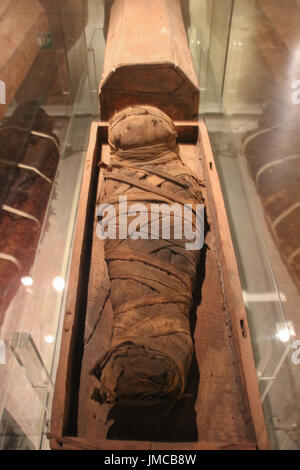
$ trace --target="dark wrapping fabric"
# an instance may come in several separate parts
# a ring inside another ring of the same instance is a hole
[[[33,100],[19,106],[11,117],[0,128],[0,273],[0,325],[2,324],[5,312],[9,304],[19,287],[21,277],[28,275],[35,256],[40,234],[52,187],[59,159],[58,140],[52,132],[53,124],[51,119]]]
[[[190,251],[185,248],[186,239],[173,239],[173,225],[177,220],[171,216],[170,239],[157,239],[150,239],[150,217],[144,224],[149,230],[149,239],[105,239],[105,254],[111,286],[110,296],[114,312],[114,327],[111,347],[103,359],[95,365],[93,372],[100,381],[99,396],[100,401],[132,405],[152,405],[168,400],[179,398],[183,395],[193,352],[193,342],[191,337],[189,316],[192,304],[200,251]],[[202,204],[201,184],[181,160],[176,142],[176,133],[172,121],[158,109],[150,106],[135,106],[116,114],[110,123],[109,140],[111,151],[110,167],[104,173],[105,182],[102,203],[115,204],[118,225],[119,195],[127,196],[128,211],[133,203],[144,203],[149,214],[151,204],[179,204],[182,209],[184,203]],[[137,216],[128,214],[128,225],[130,233],[130,222]]]

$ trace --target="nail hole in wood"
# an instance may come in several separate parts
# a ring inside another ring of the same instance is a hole
[[[244,319],[240,320],[240,325],[242,333],[243,338],[246,338],[247,337],[246,332],[244,320],[242,320]]]

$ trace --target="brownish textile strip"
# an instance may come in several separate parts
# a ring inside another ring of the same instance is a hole
[[[176,202],[182,205],[186,204],[188,200],[183,200],[179,198],[168,192],[164,191],[159,188],[155,187],[144,182],[141,182],[133,178],[127,177],[123,175],[116,175],[108,173],[107,173],[103,176],[107,179],[110,179],[122,182],[127,183],[132,186],[134,186],[143,190],[147,191],[152,194],[156,194],[161,196],[164,197],[170,201]]]
[[[121,313],[134,309],[138,307],[142,307],[151,305],[169,303],[178,303],[190,305],[191,300],[190,298],[184,299],[180,297],[173,295],[168,297],[164,296],[152,297],[144,297],[143,300],[130,301],[120,305],[114,312],[116,316]]]
[[[116,260],[137,261],[157,268],[170,274],[171,274],[182,281],[189,290],[191,287],[191,282],[189,277],[185,275],[181,272],[168,264],[155,259],[151,256],[147,256],[145,253],[129,252],[120,249],[118,250],[106,250],[105,255],[106,260]]]

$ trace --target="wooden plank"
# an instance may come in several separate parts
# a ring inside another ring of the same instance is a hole
[[[247,441],[243,442],[213,442],[200,441],[193,443],[189,442],[175,443],[151,443],[151,450],[196,450],[194,451],[203,450],[255,450],[257,449],[256,445]]]
[[[245,398],[249,401],[250,417],[253,421],[257,442],[259,449],[269,449],[269,442],[261,402],[255,369],[255,366],[247,317],[243,299],[237,265],[230,232],[226,211],[219,180],[205,124],[202,121],[199,125],[200,131],[200,138],[199,142],[202,152],[205,172],[210,185],[208,193],[210,197],[214,202],[215,212],[216,231],[219,235],[220,239],[220,266],[223,276],[224,286],[226,293],[226,306],[230,314],[237,351],[239,358],[238,364],[245,389]]]
[[[139,104],[145,104],[157,106],[164,111],[173,119],[195,119],[198,113],[199,97],[199,91],[196,76],[184,26],[179,0],[115,0],[110,12],[109,28],[105,52],[104,68],[100,88],[100,112],[102,121],[110,119],[114,113],[130,105]]]
[[[64,435],[67,427],[67,422],[72,393],[70,380],[72,375],[71,366],[72,356],[74,352],[75,345],[76,321],[76,314],[78,303],[78,291],[80,280],[81,271],[83,266],[84,246],[87,217],[91,191],[92,178],[92,174],[96,166],[98,145],[97,144],[99,123],[92,123],[89,144],[86,156],[82,185],[80,194],[77,219],[73,246],[70,276],[68,286],[68,290],[60,354],[60,359],[57,372],[53,402],[51,426],[51,432],[56,435],[60,436]]]
[[[160,442],[152,443],[148,442],[116,441],[98,440],[89,440],[73,437],[58,438],[56,441],[51,435],[51,439],[55,442],[52,443],[52,448],[63,450],[108,450],[108,446],[110,451],[117,450],[192,450],[196,451],[201,450],[256,450],[256,446],[247,442],[234,442],[230,443],[222,442],[201,442],[193,443],[189,442],[173,443],[164,443]]]

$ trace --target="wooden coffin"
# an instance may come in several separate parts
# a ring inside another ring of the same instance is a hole
[[[109,26],[107,39],[103,73],[100,85],[100,112],[102,120],[109,120],[113,114],[129,105],[140,104],[145,104],[158,106],[174,120],[194,120],[198,113],[199,95],[197,80],[189,48],[179,0],[115,0],[110,11]]]
[[[259,393],[248,325],[229,228],[219,182],[205,124],[175,122],[182,157],[192,170],[204,183],[203,191],[210,230],[206,236],[205,269],[199,278],[198,301],[193,312],[192,329],[195,346],[195,355],[189,376],[185,399],[176,402],[166,414],[162,415],[159,408],[153,407],[137,409],[128,407],[113,407],[107,410],[107,405],[100,405],[91,398],[96,379],[88,373],[92,365],[87,363],[88,351],[94,341],[100,351],[107,346],[110,336],[110,327],[103,314],[94,324],[93,335],[86,331],[88,315],[94,310],[99,289],[108,289],[104,282],[104,259],[103,246],[95,234],[96,223],[95,209],[103,183],[103,175],[98,163],[109,163],[109,148],[107,144],[107,123],[92,123],[78,210],[59,361],[53,402],[50,438],[51,449],[139,449],[144,450],[165,449],[267,449],[269,445]]]
[[[17,91],[28,72],[33,62],[39,51],[39,36],[47,34],[49,31],[48,21],[44,9],[38,0],[1,0],[0,11],[0,80],[4,81],[6,85],[6,104],[0,104],[0,121],[3,117],[7,107],[14,97]]]

